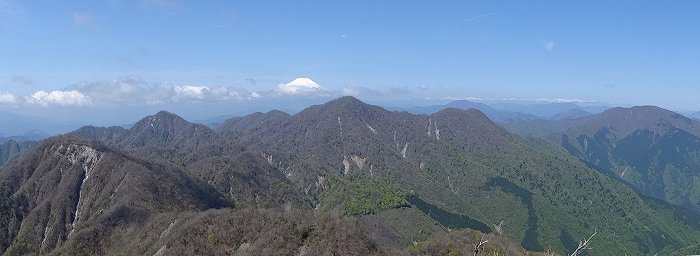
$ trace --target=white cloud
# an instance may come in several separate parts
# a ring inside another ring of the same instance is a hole
[[[177,101],[184,100],[203,100],[205,97],[205,93],[206,95],[209,91],[209,87],[203,86],[193,86],[187,85],[189,86],[175,86],[174,88],[176,95],[178,99]]]
[[[73,85],[71,89],[77,90],[90,97],[95,103],[104,104],[123,104],[134,105],[147,104],[151,105],[158,104],[182,102],[203,102],[244,100],[258,98],[262,96],[258,93],[253,94],[243,89],[225,86],[180,85],[173,84],[169,82],[162,82],[150,85],[138,76],[132,76],[110,81],[102,81],[89,83],[84,82]]]
[[[544,44],[544,49],[548,51],[552,51],[556,46],[556,45],[555,41],[546,41]]]
[[[17,96],[13,94],[8,92],[4,92],[0,91],[0,104],[5,105],[13,105],[18,103],[19,101]]]
[[[82,93],[78,91],[74,90],[68,91],[51,91],[49,94],[45,91],[41,90],[36,92],[30,96],[26,97],[27,102],[31,104],[35,104],[40,105],[45,107],[49,105],[72,106],[78,106],[87,105],[91,103],[90,98]]]
[[[69,89],[76,90],[86,95],[87,95],[97,103],[112,104],[133,103],[143,102],[149,95],[149,91],[145,82],[139,76],[131,76],[123,78],[109,81],[87,82],[81,82],[73,85]]]

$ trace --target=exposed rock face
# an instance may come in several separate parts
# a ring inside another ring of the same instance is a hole
[[[409,143],[410,142],[406,142],[404,145],[403,149],[401,151],[401,156],[404,158],[408,157],[406,156]]]
[[[105,246],[117,246],[120,239],[132,239],[126,234],[110,234],[119,222],[120,229],[129,230],[149,220],[151,216],[170,211],[196,210],[227,205],[220,195],[214,194],[202,185],[193,180],[178,168],[134,159],[95,143],[89,143],[69,136],[49,138],[29,154],[0,175],[0,191],[3,195],[0,212],[13,211],[12,217],[0,219],[0,226],[7,227],[7,236],[0,236],[0,251],[4,251],[10,247],[43,254],[60,250],[78,249],[98,231]],[[110,248],[90,245],[94,253]],[[6,206],[21,206],[7,209]]]
[[[86,185],[90,177],[90,175],[101,158],[103,153],[96,150],[89,146],[71,144],[67,146],[61,145],[56,149],[56,154],[60,156],[62,154],[68,157],[68,160],[74,165],[79,165],[84,171],[82,174],[83,178],[78,187],[78,200],[75,209],[73,222],[70,224],[68,238],[72,235],[76,227],[80,220],[81,214],[85,210],[86,206],[85,205],[84,194],[89,193],[85,191],[90,189]],[[65,152],[60,152],[62,148],[66,148]]]
[[[358,171],[360,171],[364,170],[365,164],[367,160],[368,159],[353,154],[348,159],[347,155],[343,155],[343,175],[348,175],[353,168],[354,168]]]
[[[343,172],[344,176],[345,175],[349,174],[351,166],[351,164],[349,160],[348,161],[347,156],[343,156],[343,162],[342,162],[344,167]]]
[[[351,159],[353,163],[359,170],[363,170],[365,165],[366,159],[356,155],[352,155],[351,158]]]

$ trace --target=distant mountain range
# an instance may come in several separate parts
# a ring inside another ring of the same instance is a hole
[[[85,126],[66,135],[49,138],[0,171],[0,224],[7,232],[0,233],[0,250],[8,254],[193,254],[244,254],[254,252],[308,255],[337,254],[430,255],[469,254],[484,232],[490,240],[485,251],[509,255],[535,251],[572,252],[580,240],[597,230],[591,255],[644,255],[682,253],[696,253],[700,235],[700,216],[695,211],[645,196],[659,197],[635,185],[632,181],[643,181],[655,186],[647,177],[666,177],[637,175],[635,180],[622,179],[603,170],[588,153],[594,137],[584,137],[584,143],[568,146],[561,142],[564,135],[573,138],[601,130],[597,126],[612,127],[606,135],[622,138],[639,135],[639,123],[660,137],[682,133],[695,134],[695,122],[660,110],[647,108],[613,109],[591,116],[571,108],[553,115],[571,116],[560,120],[535,120],[526,115],[491,109],[477,103],[458,102],[418,114],[388,111],[382,107],[366,104],[352,97],[343,97],[290,115],[279,111],[252,114],[227,120],[215,129],[189,122],[165,110],[136,122],[131,128]],[[485,111],[509,123],[524,134],[541,134],[544,139],[516,136],[487,117]],[[627,163],[631,166],[633,153],[625,153]],[[675,139],[657,140],[672,143]]]
[[[28,141],[39,141],[49,137],[50,135],[42,131],[37,130],[33,130],[20,135],[11,136],[5,137],[0,137],[0,143],[3,143],[9,141],[21,142]]]
[[[525,113],[537,116],[546,119],[550,119],[554,116],[574,110],[578,110],[580,112],[585,112],[593,114],[599,113],[611,108],[607,106],[597,106],[581,105],[574,103],[555,103],[557,102],[549,103],[544,102],[542,103],[526,103],[506,102],[502,101],[498,102],[489,103],[490,106],[503,111],[511,111]]]
[[[690,114],[687,116],[695,119],[700,119],[700,112],[695,112]]]
[[[67,132],[78,127],[64,124],[58,121],[45,118],[35,117],[5,112],[0,112],[0,137],[0,141],[13,140],[26,140],[43,139],[48,137],[48,135],[54,135],[60,133]]]
[[[495,122],[500,123],[519,123],[523,121],[537,120],[541,119],[546,120],[555,120],[572,119],[582,117],[601,112],[610,107],[603,107],[605,106],[586,107],[579,106],[573,103],[550,103],[528,104],[506,103],[499,103],[487,104],[474,102],[466,100],[460,100],[441,105],[435,105],[424,107],[396,108],[391,108],[392,110],[403,111],[416,114],[431,114],[447,108],[470,109],[478,109]]]
[[[511,122],[527,120],[533,120],[538,118],[537,116],[516,112],[496,110],[488,105],[482,103],[478,103],[465,100],[459,100],[443,105],[436,105],[425,107],[416,107],[404,109],[396,109],[401,110],[416,114],[430,114],[438,112],[441,110],[449,108],[454,108],[467,110],[468,109],[475,109],[479,110],[486,115],[493,121],[502,123],[507,122]]]
[[[6,165],[11,163],[15,161],[22,155],[29,151],[38,144],[36,141],[31,141],[17,142],[13,140],[3,142],[0,146],[0,169]]]

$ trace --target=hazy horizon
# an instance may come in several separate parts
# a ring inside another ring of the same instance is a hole
[[[589,1],[584,3],[480,2],[417,3],[371,2],[349,5],[337,1],[254,2],[231,3],[217,0],[206,4],[190,1],[164,0],[120,0],[59,2],[0,0],[0,84],[0,112],[47,119],[73,124],[122,125],[161,110],[171,111],[193,120],[277,109],[290,112],[348,94],[370,103],[390,107],[427,106],[462,99],[485,103],[502,102],[529,103],[572,103],[597,106],[621,106],[654,105],[687,114],[699,111],[697,93],[700,35],[692,24],[700,24],[699,5],[694,2],[654,3]],[[290,86],[286,84],[299,77],[309,77],[318,87]]]

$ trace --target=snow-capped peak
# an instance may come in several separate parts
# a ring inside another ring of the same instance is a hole
[[[290,82],[286,84],[286,86],[291,87],[307,88],[312,89],[319,89],[320,85],[308,78],[300,77],[302,78],[297,78]]]

